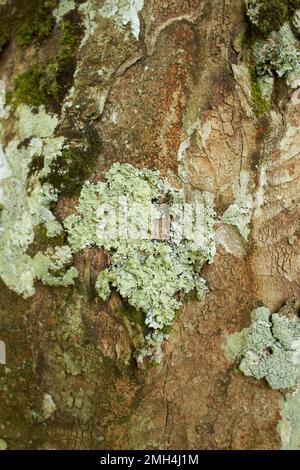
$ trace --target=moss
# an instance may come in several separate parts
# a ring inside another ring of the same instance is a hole
[[[47,94],[43,86],[42,86],[44,74],[45,72],[42,65],[36,65],[31,67],[16,77],[14,84],[13,102],[16,105],[23,103],[32,106],[38,106],[46,102]]]
[[[42,104],[48,105],[56,111],[60,107],[64,96],[69,87],[72,80],[75,67],[75,52],[80,36],[81,30],[77,23],[73,23],[68,18],[60,22],[60,43],[58,51],[56,55],[44,63],[35,64],[16,77],[14,84],[14,89],[12,102],[16,105],[23,103],[33,106],[38,106]]]
[[[255,108],[255,112],[258,117],[268,112],[270,108],[270,101],[263,96],[260,84],[259,83],[259,78],[256,71],[255,67],[250,67],[250,76],[251,84],[252,98]]]
[[[32,15],[28,15],[23,23],[18,26],[16,33],[16,40],[19,45],[25,47],[29,45],[34,39],[39,41],[49,36],[55,24],[55,20],[52,13],[55,3],[53,0],[47,0],[43,2],[39,2],[39,8],[32,13]]]
[[[96,154],[90,152],[86,149],[69,148],[62,151],[62,155],[59,159],[53,162],[51,166],[51,172],[47,178],[47,181],[57,189],[65,194],[75,194],[79,192],[84,181],[88,179],[96,163]]]
[[[2,49],[11,39],[15,37],[17,42],[20,46],[26,47],[34,40],[40,41],[49,36],[55,24],[55,20],[52,14],[53,9],[57,2],[54,0],[32,0],[28,1],[20,0],[13,0],[0,7],[1,24],[0,25],[0,49]]]
[[[123,305],[117,308],[116,311],[117,316],[121,317],[122,318],[126,318],[131,322],[135,324],[139,324],[143,329],[145,325],[144,320],[145,322],[145,316],[141,310],[138,310],[132,306],[127,304],[123,304]]]

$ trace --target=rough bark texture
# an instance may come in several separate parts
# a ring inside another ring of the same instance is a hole
[[[282,394],[270,389],[266,383],[243,376],[227,359],[224,350],[225,336],[249,325],[251,308],[261,302],[275,312],[289,299],[299,295],[299,195],[300,96],[298,90],[291,92],[277,84],[272,98],[271,111],[259,117],[245,91],[247,78],[241,83],[231,66],[244,60],[233,44],[247,25],[244,3],[238,0],[147,0],[139,15],[140,32],[138,41],[131,31],[131,25],[119,26],[113,17],[106,18],[97,13],[92,20],[91,33],[77,51],[72,106],[64,110],[57,134],[67,136],[72,141],[92,139],[97,160],[90,180],[99,181],[113,162],[127,162],[139,168],[158,169],[178,185],[181,161],[177,160],[184,141],[185,187],[187,191],[203,190],[214,193],[216,211],[219,218],[244,190],[241,174],[248,177],[247,190],[255,201],[248,240],[244,241],[235,228],[219,221],[216,226],[217,252],[213,264],[203,268],[210,290],[203,302],[188,299],[176,318],[164,347],[164,360],[158,367],[139,369],[132,355],[133,348],[130,327],[115,313],[123,300],[115,292],[106,304],[96,299],[94,292],[95,275],[106,263],[105,255],[94,247],[76,255],[74,261],[79,273],[79,280],[74,287],[48,287],[38,284],[34,296],[25,300],[10,290],[0,280],[0,336],[7,346],[7,365],[0,367],[0,437],[6,441],[9,448],[70,449],[278,449],[280,445],[276,427],[280,417],[279,404]],[[27,57],[32,57],[36,48],[41,57],[49,57],[56,46],[55,31],[42,44],[20,49],[13,38],[1,53],[0,71],[3,79],[8,82],[26,67]],[[61,220],[73,210],[77,195],[62,194],[53,210]],[[51,396],[57,408],[46,418],[42,411],[46,393]],[[90,5],[98,12],[105,2],[101,0],[91,0]],[[195,121],[202,134],[190,131]],[[262,182],[262,167],[266,175]]]

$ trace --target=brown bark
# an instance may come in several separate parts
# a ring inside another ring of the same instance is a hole
[[[234,0],[148,0],[140,14],[141,30],[139,41],[115,27],[111,19],[96,17],[96,30],[77,54],[76,97],[71,108],[65,114],[60,129],[66,136],[88,123],[102,142],[92,180],[99,180],[113,162],[128,162],[138,167],[156,169],[178,181],[178,153],[181,142],[189,138],[188,129],[197,119],[200,127],[209,121],[211,130],[204,144],[199,146],[196,133],[191,134],[185,156],[188,191],[203,190],[213,192],[218,216],[235,200],[235,188],[239,187],[242,170],[249,175],[248,191],[255,198],[259,189],[261,166],[266,166],[266,182],[263,188],[263,204],[253,215],[248,243],[244,242],[234,228],[220,224],[216,227],[219,242],[213,265],[205,267],[204,274],[211,290],[204,301],[187,300],[173,325],[164,353],[163,363],[156,368],[140,370],[132,356],[132,340],[127,325],[114,313],[123,300],[115,293],[106,304],[96,301],[93,289],[95,273],[104,262],[97,250],[88,250],[75,258],[81,279],[74,288],[52,288],[38,285],[35,296],[25,301],[0,282],[0,335],[7,348],[7,366],[0,366],[0,435],[10,448],[73,449],[275,449],[280,447],[276,426],[280,417],[278,404],[281,394],[270,389],[265,382],[247,378],[228,362],[224,353],[225,333],[233,333],[248,325],[251,308],[261,301],[274,312],[290,298],[299,295],[299,208],[299,160],[296,149],[300,133],[290,133],[281,147],[282,139],[299,126],[300,110],[297,91],[291,96],[278,94],[274,99],[271,113],[261,118],[256,116],[232,70],[240,60],[232,42],[246,25],[243,2]],[[1,69],[6,71],[10,60],[15,71],[21,65],[11,44],[2,56]],[[39,419],[45,394],[50,394],[57,408],[48,419]],[[75,197],[62,196],[55,210],[58,216],[64,217],[74,205]],[[105,70],[103,75],[96,74],[99,69]]]

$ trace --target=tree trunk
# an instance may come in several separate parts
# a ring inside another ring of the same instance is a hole
[[[58,158],[52,173],[56,178],[62,166],[67,174],[49,210],[60,223],[75,210],[83,181],[100,182],[113,163],[129,163],[139,169],[159,170],[176,187],[183,187],[188,195],[204,192],[214,195],[216,253],[212,263],[204,266],[201,273],[210,290],[201,302],[187,295],[162,345],[164,359],[154,367],[136,362],[136,334],[125,316],[116,314],[127,301],[117,291],[112,292],[107,301],[100,301],[95,292],[95,281],[98,273],[108,265],[107,255],[99,247],[90,247],[73,254],[72,263],[79,273],[74,285],[64,286],[45,285],[37,279],[31,296],[16,292],[2,274],[0,304],[0,338],[6,345],[6,364],[0,364],[0,444],[9,449],[276,449],[283,445],[276,427],[281,418],[282,391],[270,389],[266,381],[244,376],[226,353],[226,337],[251,325],[250,314],[254,306],[265,305],[273,313],[299,294],[299,187],[300,103],[298,86],[287,86],[284,78],[276,77],[268,108],[263,110],[254,95],[249,55],[255,33],[247,18],[244,0],[152,0],[142,1],[94,0],[53,2],[61,13],[43,34],[40,25],[28,33],[22,28],[31,13],[16,1],[16,8],[8,8],[9,0],[0,2],[10,24],[2,46],[0,69],[7,105],[3,109],[2,145],[6,156],[10,143],[17,139],[18,149],[28,146],[29,134],[16,138],[20,107],[27,106],[34,114],[41,105],[51,117],[58,116],[54,138],[63,136],[71,151],[62,164]],[[221,217],[234,203],[246,213],[242,229]],[[35,235],[26,252],[31,257],[48,247],[48,238],[35,228]],[[7,254],[5,267],[2,256],[2,272],[16,261]],[[78,29],[62,37],[69,23]],[[62,50],[70,55],[64,63]],[[67,234],[59,234],[67,245]],[[30,69],[30,80],[23,74]]]

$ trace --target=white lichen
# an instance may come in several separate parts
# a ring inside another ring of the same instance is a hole
[[[240,174],[239,183],[239,187],[235,189],[236,196],[235,200],[225,211],[222,216],[222,222],[232,225],[236,228],[242,237],[247,241],[250,231],[249,226],[252,217],[254,204],[253,197],[249,191],[249,175],[247,171],[242,170]]]
[[[144,0],[106,0],[106,1],[100,12],[101,15],[106,18],[113,18],[117,26],[122,27],[130,25],[133,36],[138,40],[140,32],[140,26],[139,13],[143,8]]]
[[[55,412],[57,408],[56,404],[55,403],[51,394],[47,393],[46,392],[43,396],[42,406],[41,410],[44,421],[45,420],[49,419]]]
[[[180,220],[185,202],[183,191],[171,187],[166,179],[160,177],[159,173],[148,170],[139,170],[128,164],[114,164],[106,174],[106,181],[95,184],[87,183],[83,186],[76,214],[69,216],[64,223],[69,235],[68,241],[73,251],[77,251],[92,245],[105,248],[110,255],[110,267],[99,274],[96,284],[96,289],[100,298],[106,300],[110,292],[111,286],[115,288],[128,303],[145,314],[145,324],[154,332],[160,332],[171,324],[181,304],[178,294],[195,290],[200,300],[206,294],[207,288],[199,273],[204,264],[212,261],[215,251],[215,242],[213,229],[214,221],[214,211],[203,195],[199,195],[197,207],[201,207],[201,229],[194,233],[196,221],[193,217],[190,224],[184,224],[184,234]],[[162,213],[154,207],[162,201],[168,201],[170,221],[170,231],[166,239],[153,239],[151,220],[157,221]],[[109,208],[119,208],[123,205],[126,215],[127,225],[122,218],[118,225]],[[107,212],[99,210],[104,204],[107,208]],[[102,231],[108,224],[111,231]],[[161,336],[155,334],[150,341]],[[143,233],[141,237],[141,226]]]
[[[58,7],[53,10],[53,16],[56,18],[56,22],[59,23],[65,15],[76,8],[76,5],[74,0],[60,0]]]
[[[77,270],[72,266],[66,271],[64,267],[72,262],[72,253],[70,247],[66,246],[59,246],[61,247],[50,248],[44,253],[39,252],[33,259],[33,264],[37,278],[41,280],[45,284],[51,286],[70,285],[74,283],[74,280],[77,276]]]
[[[258,26],[259,24],[261,8],[262,8],[262,3],[257,0],[245,0],[246,8],[247,15],[253,25]]]
[[[271,75],[276,74],[280,77],[286,76],[299,68],[299,63],[298,54],[296,46],[296,39],[289,24],[285,23],[278,31],[273,31],[267,39],[266,41],[257,41],[253,48],[253,55],[257,73],[260,75],[270,74]]]
[[[79,12],[83,15],[83,19],[84,35],[80,44],[79,49],[80,49],[87,43],[91,36],[95,33],[97,24],[96,21],[96,7],[93,0],[87,0],[87,1],[79,6]],[[75,73],[74,77],[75,75],[76,77],[76,71]]]
[[[295,389],[299,386],[300,380],[300,322],[297,317],[289,318],[282,315],[276,314],[271,315],[270,310],[264,307],[254,309],[251,315],[252,322],[250,327],[229,337],[228,342],[228,358],[232,359],[238,359],[239,363],[239,369],[247,376],[251,376],[257,379],[265,378],[272,389]]]
[[[34,280],[39,279],[52,285],[68,285],[74,283],[75,271],[72,267],[64,275],[53,268],[51,256],[48,261],[48,276],[44,269],[41,273],[38,261],[40,257],[32,258],[27,254],[27,250],[34,240],[36,227],[41,224],[45,226],[48,236],[53,237],[62,232],[62,228],[50,209],[50,205],[57,200],[57,191],[48,184],[41,181],[49,173],[51,162],[60,156],[64,141],[63,137],[55,137],[54,132],[58,122],[57,117],[47,114],[44,107],[40,107],[37,112],[32,112],[28,106],[22,105],[16,109],[15,136],[3,150],[2,161],[5,161],[7,165],[5,177],[0,180],[2,210],[1,214],[0,249],[0,276],[8,287],[27,298],[35,293]],[[34,159],[39,159],[42,163],[42,169],[30,172]],[[64,262],[68,262],[69,258],[64,257]]]

